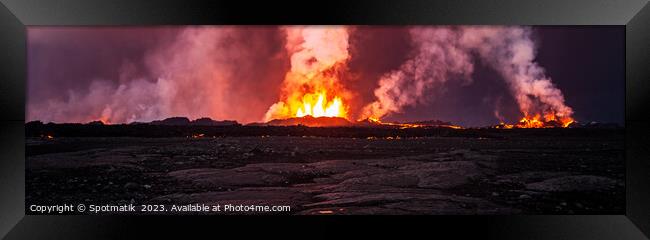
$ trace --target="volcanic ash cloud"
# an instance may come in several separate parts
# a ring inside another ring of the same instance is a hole
[[[382,76],[378,82],[378,86],[374,91],[376,100],[366,105],[361,114],[362,118],[380,118],[392,113],[399,112],[405,107],[414,105],[424,100],[427,91],[452,80],[470,81],[475,62],[479,59],[500,73],[509,86],[511,92],[518,104],[521,112],[526,117],[533,115],[541,115],[548,121],[558,118],[563,122],[571,120],[572,109],[566,105],[562,93],[545,74],[544,69],[535,62],[535,45],[531,37],[531,29],[520,27],[415,27],[410,30],[411,39],[415,47],[410,58],[397,69]]]
[[[150,74],[139,79],[92,79],[86,91],[65,91],[65,98],[48,99],[31,103],[28,108],[28,119],[61,122],[86,122],[98,120],[108,123],[125,123],[137,121],[149,121],[176,116],[180,116],[192,118],[209,117],[216,119],[234,119],[245,122],[257,121],[262,118],[267,106],[275,100],[278,94],[258,90],[260,85],[278,85],[285,70],[278,66],[286,59],[281,59],[282,48],[274,49],[275,43],[283,42],[276,28],[208,27],[187,27],[181,29],[168,44],[152,47],[145,53],[143,65]],[[123,71],[117,66],[104,66],[112,71]],[[259,62],[271,62],[260,66]],[[278,80],[273,82],[276,75]]]

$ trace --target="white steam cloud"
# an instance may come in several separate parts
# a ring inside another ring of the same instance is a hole
[[[245,122],[256,121],[263,117],[264,106],[268,106],[261,95],[276,95],[263,92],[255,93],[255,87],[260,85],[259,81],[269,81],[269,77],[261,79],[274,64],[265,64],[268,68],[258,66],[256,61],[273,62],[281,62],[272,58],[258,60],[263,57],[274,54],[265,42],[252,40],[256,36],[235,27],[191,27],[182,30],[170,44],[160,46],[147,53],[145,57],[145,65],[152,74],[149,79],[130,79],[118,83],[104,79],[96,79],[91,83],[86,91],[67,91],[67,97],[38,102],[30,105],[28,109],[28,119],[59,122],[87,122],[97,120],[112,123],[127,123],[137,121],[150,121],[173,116],[182,116],[194,119],[202,117],[211,117],[215,119],[234,119]],[[277,66],[274,71],[286,71]],[[258,35],[262,31],[253,31]]]
[[[361,117],[365,118],[369,117],[380,118],[391,113],[400,112],[404,107],[414,105],[424,100],[427,90],[432,89],[451,80],[471,80],[476,56],[500,73],[508,84],[511,92],[518,104],[523,115],[549,113],[558,117],[572,117],[572,109],[565,104],[563,95],[559,89],[555,87],[550,78],[545,75],[544,69],[535,62],[535,45],[531,37],[531,32],[528,28],[520,27],[415,27],[410,30],[411,39],[415,47],[412,57],[402,64],[399,68],[384,75],[379,81],[379,85],[374,92],[376,100],[364,107]]]

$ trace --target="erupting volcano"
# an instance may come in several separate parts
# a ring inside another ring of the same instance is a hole
[[[315,117],[334,117],[347,118],[348,105],[345,104],[352,96],[341,82],[340,76],[346,69],[346,63],[350,57],[348,51],[348,30],[344,27],[293,27],[285,29],[287,41],[285,47],[291,57],[291,70],[287,74],[283,83],[280,101],[270,107],[265,116],[265,121],[276,119],[281,119],[310,116]]]
[[[500,124],[505,128],[534,128],[567,127],[574,121],[572,117],[573,110],[565,104],[563,95],[545,74],[545,70],[534,61],[535,53],[529,30],[518,27],[453,27],[425,28],[416,27],[409,30],[414,47],[410,58],[397,69],[382,75],[374,92],[376,100],[366,105],[358,116],[359,121],[369,120],[373,123],[387,125],[379,120],[384,117],[401,111],[408,106],[413,106],[427,98],[426,93],[448,81],[459,80],[471,80],[475,62],[475,56],[499,72],[507,83],[524,116],[517,124]],[[347,63],[350,58],[348,39],[349,35],[347,27],[293,27],[284,29],[286,33],[286,49],[291,58],[291,70],[287,73],[283,83],[280,100],[269,108],[265,116],[265,121],[309,116],[317,118],[322,117],[338,117],[350,120],[348,103],[358,94],[351,94],[341,76],[347,69]],[[528,114],[537,109],[550,109],[541,113]],[[404,127],[417,127],[417,124],[404,125]]]
[[[38,83],[30,84],[30,91],[46,96],[29,98],[27,119],[48,122],[83,122],[100,121],[105,124],[146,122],[179,116],[194,119],[205,117],[221,120],[234,120],[244,124],[309,117],[314,119],[289,121],[299,123],[325,121],[318,126],[349,122],[353,125],[384,126],[390,125],[411,128],[428,125],[408,123],[413,121],[432,120],[450,121],[467,128],[492,126],[500,122],[497,128],[543,128],[570,127],[575,121],[573,104],[583,102],[576,89],[575,77],[559,73],[559,86],[541,64],[549,65],[549,60],[540,61],[533,27],[511,26],[415,26],[383,29],[360,26],[280,26],[247,28],[227,27],[190,27],[174,29],[173,39],[144,48],[141,57],[99,72],[118,73],[108,76],[93,77],[85,84],[60,84],[71,88],[54,91],[57,86]],[[77,70],[83,78],[89,75],[81,69],[65,71],[60,77],[64,83]],[[467,88],[447,90],[458,85],[480,88],[490,85],[493,89],[485,93]],[[580,110],[580,117],[596,115],[585,106],[574,106]],[[51,43],[35,34],[31,41],[46,45]],[[44,61],[34,69],[45,69],[52,61]],[[36,73],[29,76],[47,79],[50,74]],[[564,87],[569,87],[570,101],[565,101]],[[135,54],[127,53],[114,59],[122,59]],[[552,66],[553,74],[557,74],[558,66]],[[385,43],[383,38],[394,38]],[[336,120],[319,118],[341,118]],[[590,118],[586,122],[598,120]]]

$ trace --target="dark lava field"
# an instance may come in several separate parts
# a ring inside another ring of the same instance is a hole
[[[370,132],[347,134],[350,130],[304,130],[287,134],[279,130],[266,135],[257,128],[252,134],[187,134],[151,137],[136,135],[91,137],[68,135],[54,131],[50,136],[46,131],[26,133],[26,204],[159,204],[229,204],[290,205],[292,211],[279,213],[244,213],[249,214],[544,214],[623,214],[625,205],[624,129],[470,129],[431,131],[421,134],[399,130],[382,130],[381,135]],[[334,131],[344,131],[344,134],[328,134]],[[136,212],[128,214],[159,214]]]

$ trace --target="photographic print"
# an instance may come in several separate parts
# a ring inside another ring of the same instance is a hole
[[[27,27],[26,171],[26,214],[104,214],[331,215],[623,214],[625,210],[624,120],[625,102],[625,27],[619,26],[203,26]]]

